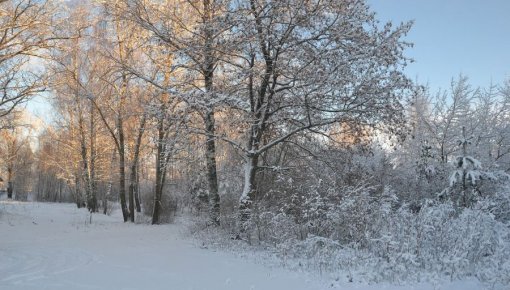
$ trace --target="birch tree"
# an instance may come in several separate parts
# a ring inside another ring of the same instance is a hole
[[[56,33],[60,21],[56,7],[51,1],[19,0],[2,0],[0,4],[0,126],[6,126],[1,124],[3,117],[9,114],[32,97],[44,91],[47,86],[40,60],[45,57],[49,49],[53,47],[59,39],[70,37]]]
[[[167,50],[177,52],[177,62],[173,65],[183,67],[187,72],[187,79],[183,83],[182,94],[177,95],[199,111],[203,119],[204,128],[201,133],[206,136],[205,148],[206,168],[211,214],[211,218],[214,223],[219,224],[220,198],[218,191],[218,182],[216,158],[216,125],[215,112],[223,99],[218,94],[218,80],[216,73],[220,61],[228,55],[224,39],[226,33],[231,28],[226,16],[230,2],[221,0],[207,0],[199,1],[195,0],[177,1],[137,1],[119,1],[123,4],[110,5],[111,9],[115,11],[124,18],[134,22],[144,29],[152,33],[153,37],[165,45]]]
[[[106,20],[99,22],[97,41],[101,41],[97,57],[95,61],[109,67],[102,67],[98,75],[98,79],[102,86],[101,96],[88,95],[97,110],[104,126],[112,139],[119,157],[118,165],[119,171],[119,195],[124,221],[135,222],[135,205],[134,176],[131,176],[131,184],[128,193],[128,200],[126,200],[126,179],[128,163],[128,139],[130,135],[126,130],[126,123],[133,112],[130,107],[130,102],[140,96],[133,94],[135,85],[128,71],[124,70],[124,65],[133,57],[139,38],[133,32],[134,27],[127,22],[114,15],[107,15]],[[143,135],[145,123],[142,116],[138,133]],[[135,146],[135,150],[139,150],[138,142]],[[135,153],[135,166],[138,159]],[[135,140],[141,140],[141,136]]]

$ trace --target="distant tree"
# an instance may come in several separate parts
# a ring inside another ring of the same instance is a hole
[[[5,173],[5,181],[7,184],[7,190],[8,198],[13,198],[14,194],[17,200],[26,200],[31,182],[32,166],[34,162],[34,155],[30,146],[31,130],[31,126],[26,124],[21,113],[17,112],[9,115],[9,123],[13,125],[11,128],[0,130],[0,171]]]

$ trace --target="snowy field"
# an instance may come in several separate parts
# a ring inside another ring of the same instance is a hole
[[[116,214],[110,217],[99,214],[93,215],[92,219],[86,210],[79,210],[72,204],[59,204],[9,201],[0,200],[0,290],[31,289],[65,290],[80,289],[195,289],[219,290],[236,289],[288,290],[353,289],[364,290],[387,289],[483,289],[477,282],[460,282],[435,286],[426,284],[411,286],[344,284],[332,283],[328,279],[307,274],[290,271],[231,253],[202,248],[182,234],[182,226],[175,225],[152,226],[123,223],[120,216]]]

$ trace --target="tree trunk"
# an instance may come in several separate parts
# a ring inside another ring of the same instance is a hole
[[[129,206],[130,214],[130,218],[133,223],[134,221],[135,212],[134,205],[134,193],[135,189],[134,188],[135,186],[131,180],[129,186],[128,191],[129,191],[128,193],[130,201]],[[130,180],[132,179],[131,175],[133,174],[131,172],[130,176]],[[131,199],[133,199],[133,202],[131,202]]]
[[[39,169],[38,175],[37,190],[37,200],[39,201],[44,200],[44,198],[41,193],[42,192],[44,192],[44,189],[47,187],[42,185],[42,183],[45,181],[42,181],[42,173]]]
[[[62,201],[62,190],[63,184],[62,180],[59,180],[59,184],[58,197],[57,199],[60,204]]]
[[[136,185],[134,188],[135,201],[136,209],[138,213],[141,213],[140,193],[139,180],[139,171],[138,173],[139,168],[138,167],[140,166],[137,166],[136,171]]]
[[[82,164],[83,171],[82,174],[85,180],[85,185],[87,208],[89,211],[93,211],[91,188],[92,190],[88,160],[87,145],[85,139],[85,135],[84,122],[82,113],[80,108],[79,112],[78,121],[80,137],[81,154]]]
[[[98,212],[97,197],[97,189],[95,177],[95,163],[96,159],[95,142],[96,137],[95,131],[94,108],[93,104],[94,103],[90,102],[90,156],[90,191],[89,210],[92,212]]]
[[[156,167],[156,184],[154,196],[154,202],[152,218],[152,224],[159,224],[160,220],[161,207],[162,197],[164,178],[164,161],[165,159],[163,155],[164,153],[164,134],[165,136],[164,127],[164,120],[160,119],[158,126],[158,142],[157,146]]]
[[[216,160],[215,155],[216,157],[215,136],[215,125],[214,112],[210,110],[206,115],[205,121],[206,127],[207,136],[206,145],[206,161],[207,171],[208,191],[210,207],[210,215],[211,219],[216,225],[220,225],[220,197],[218,193],[217,171]]]
[[[133,222],[135,221],[135,217],[134,200],[134,192],[132,184],[130,184],[129,189],[128,198],[129,196],[129,218],[131,222]]]
[[[8,164],[7,173],[7,195],[8,199],[12,199],[13,195],[13,190],[14,192],[13,185],[13,181],[12,183],[13,175],[13,166],[9,165]]]
[[[108,184],[107,190],[106,193],[103,194],[103,213],[105,216],[108,212],[108,210],[107,206],[108,206],[107,202],[107,198],[111,192],[113,184],[112,185],[112,181],[111,180]]]
[[[7,194],[8,199],[12,199],[13,193],[13,183],[12,181],[8,181]]]
[[[210,208],[210,217],[212,222],[218,226],[220,223],[220,197],[218,191],[217,166],[216,163],[215,132],[215,125],[214,106],[211,106],[205,115],[205,125],[207,138],[206,143],[206,158],[208,189],[208,196]],[[213,82],[214,78],[214,73],[216,60],[214,56],[214,51],[213,47],[214,35],[212,28],[209,24],[213,21],[213,15],[214,9],[210,0],[203,0],[203,11],[202,18],[205,25],[204,46],[203,56],[204,56],[204,68],[202,72],[204,76],[204,83],[206,91],[212,99],[215,97],[214,86]]]
[[[122,148],[119,154],[119,195],[123,217],[124,222],[127,222],[130,215],[128,211],[126,200],[125,183],[125,158],[124,151]],[[133,222],[134,220],[134,216],[132,220]],[[120,147],[123,148],[123,145]]]
[[[462,180],[462,199],[463,205],[464,207],[468,207],[468,193],[467,188],[468,190],[467,179],[467,172],[466,167],[463,163]],[[463,125],[462,130],[462,134],[463,138],[462,149],[463,157],[464,159],[467,155],[467,139],[465,131],[465,127]]]
[[[77,208],[81,208],[82,206],[81,194],[80,189],[80,178],[78,173],[76,171],[75,176],[75,200],[77,207]]]
[[[251,207],[252,203],[256,197],[257,188],[256,187],[256,174],[258,167],[258,161],[259,155],[251,155],[246,157],[244,169],[245,170],[243,191],[240,200],[240,207],[241,221],[245,222],[249,220],[251,216]]]
[[[162,196],[161,172],[161,167],[160,169],[157,165],[156,172],[156,183],[154,201],[153,211],[152,218],[152,224],[158,224],[160,223],[160,219]]]
[[[140,122],[139,132],[136,141],[134,149],[134,155],[131,166],[130,179],[129,192],[130,206],[130,210],[132,221],[134,221],[134,204],[136,201],[136,208],[137,212],[141,212],[140,203],[139,199],[137,195],[137,171],[139,158],[139,154],[142,140],[145,129],[146,118],[144,114]],[[133,199],[136,199],[134,203]]]

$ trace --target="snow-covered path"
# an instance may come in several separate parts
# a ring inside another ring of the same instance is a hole
[[[89,290],[104,289],[112,290],[131,289],[150,290],[154,289],[199,290],[242,290],[246,289],[279,290],[313,290],[330,289],[332,284],[302,273],[292,272],[276,267],[269,267],[250,259],[243,259],[233,254],[199,247],[191,239],[184,238],[178,225],[151,226],[122,223],[120,215],[110,217],[99,214],[93,216],[90,224],[90,216],[86,210],[78,210],[73,204],[59,204],[6,201],[0,199],[0,290],[42,289],[55,290]],[[379,290],[384,289],[400,290],[407,289],[423,290],[436,289],[482,289],[477,282],[458,281],[441,285],[422,284],[413,286],[341,284],[335,283],[335,289]]]
[[[216,252],[198,247],[192,241],[182,238],[178,226],[167,225],[161,226],[136,225],[119,222],[120,217],[109,217],[95,214],[90,225],[90,218],[86,210],[77,210],[73,204],[20,203],[9,201],[0,201],[0,289],[52,289],[183,289],[236,289],[288,289],[301,290],[322,288],[318,283],[308,279],[299,274],[279,269],[271,269],[255,263],[247,261],[228,253]]]

